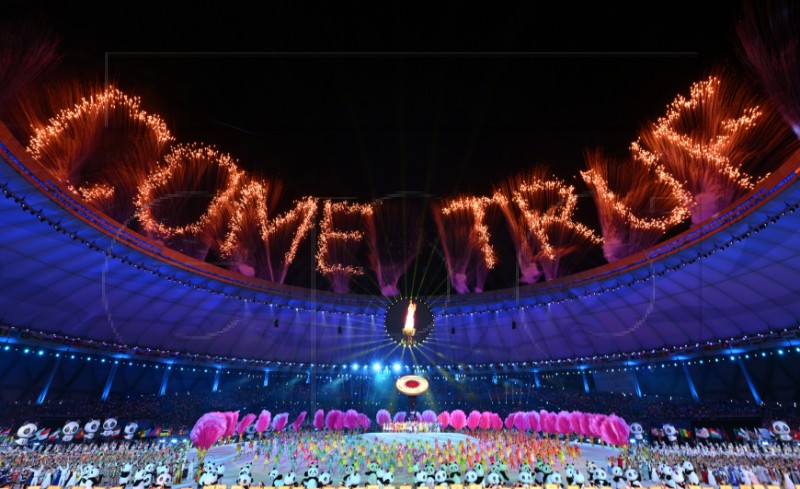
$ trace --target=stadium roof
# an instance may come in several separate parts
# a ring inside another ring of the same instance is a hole
[[[714,218],[654,248],[615,263],[552,282],[482,294],[425,298],[433,309],[436,324],[430,339],[413,353],[396,346],[384,331],[383,316],[390,301],[378,296],[342,295],[281,285],[245,277],[190,258],[156,244],[83,205],[58,186],[2,127],[0,131],[0,184],[7,198],[0,199],[0,319],[6,324],[54,335],[213,357],[338,365],[355,361],[413,361],[423,364],[482,364],[576,359],[704,344],[717,345],[730,338],[762,334],[796,327],[800,316],[800,249],[800,211],[800,186],[795,169],[800,167],[800,153],[751,193]]]

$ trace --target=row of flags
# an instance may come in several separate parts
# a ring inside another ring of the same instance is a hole
[[[676,428],[677,435],[681,438],[689,439],[693,437],[702,439],[721,440],[729,440],[728,434],[725,430],[717,428],[701,428],[694,430],[686,428]],[[651,433],[652,437],[661,439],[666,437],[663,428],[651,427]]]
[[[185,430],[174,430],[170,428],[154,427],[156,428],[143,429],[139,430],[133,438],[139,439],[159,437],[168,437],[173,436],[173,432],[177,436],[183,436]],[[61,428],[54,430],[54,431],[49,428],[42,428],[35,433],[30,439],[42,442],[47,441],[52,442],[61,440],[63,434]],[[12,438],[14,434],[11,427],[4,429],[0,427],[0,440]],[[109,438],[114,439],[120,438],[121,430],[115,430],[112,436],[108,437],[104,437],[95,435],[94,439],[99,440],[104,440]],[[72,438],[74,440],[82,440],[86,437],[84,429],[80,429]]]

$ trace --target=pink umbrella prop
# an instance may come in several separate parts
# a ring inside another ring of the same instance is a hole
[[[319,409],[315,412],[313,424],[316,430],[320,430],[324,429],[325,425],[325,418],[323,409]]]
[[[450,425],[457,431],[461,431],[467,425],[467,421],[466,414],[461,410],[453,410],[450,416]]]
[[[190,432],[190,438],[193,444],[200,450],[206,451],[214,445],[224,434],[227,428],[227,421],[222,413],[214,412],[204,414],[200,417]]]
[[[279,432],[284,429],[288,422],[288,413],[280,413],[274,418],[272,427],[274,432]]]
[[[298,416],[294,422],[292,423],[292,427],[294,431],[298,431],[299,430],[307,415],[307,411],[302,411]]]
[[[426,410],[421,414],[422,421],[428,423],[432,423],[436,421],[437,417],[434,411],[430,410]]]
[[[358,416],[358,423],[361,429],[365,431],[365,432],[370,429],[371,424],[371,420],[366,414],[360,413]]]
[[[376,420],[377,424],[381,427],[390,422],[391,422],[391,414],[385,409],[380,409],[376,414]]]
[[[262,412],[260,413],[256,422],[256,431],[261,434],[270,426],[271,422],[271,415],[270,411],[266,410],[262,410]]]
[[[247,428],[256,420],[256,415],[252,413],[248,413],[250,414],[245,415],[242,419],[238,424],[236,431],[240,438],[244,433]]]
[[[394,422],[404,422],[406,418],[406,412],[404,411],[400,411],[394,414]]]
[[[491,428],[494,430],[499,431],[503,429],[503,422],[498,413],[492,413],[492,417]]]
[[[450,415],[447,411],[443,411],[438,415],[437,420],[440,426],[441,430],[445,430],[450,424]]]

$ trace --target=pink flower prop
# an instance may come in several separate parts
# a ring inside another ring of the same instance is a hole
[[[400,411],[396,413],[395,412],[394,419],[393,417],[394,422],[404,422],[406,418],[406,412],[404,411]]]
[[[226,429],[224,436],[226,437],[231,436],[235,434],[238,422],[239,411],[234,411],[236,412],[230,411],[232,412],[225,412],[224,414],[226,418],[227,422]]]
[[[571,426],[570,417],[569,413],[565,411],[560,411],[556,416],[556,432],[560,434],[569,434],[571,430]]]
[[[426,410],[422,413],[421,418],[422,416],[422,421],[429,423],[431,423],[435,422],[437,418],[435,412],[430,410]]]
[[[614,445],[624,445],[628,443],[630,432],[630,426],[625,421],[625,420],[613,414],[612,414],[606,418],[601,428],[603,432],[603,440]]]
[[[481,417],[481,412],[474,410],[470,412],[467,421],[467,427],[472,431],[476,430],[479,425]]]
[[[534,411],[531,411],[526,414],[531,430],[535,432],[540,430],[540,417],[538,412]]]
[[[326,414],[325,421],[325,425],[328,430],[336,430],[337,421],[341,414],[341,412],[337,410],[331,410]]]
[[[591,436],[591,429],[590,425],[591,415],[587,413],[581,413],[581,416],[579,420],[580,424],[580,433],[585,436]]]
[[[527,414],[519,412],[514,418],[514,427],[519,431],[526,431],[531,428],[528,419]]]
[[[385,409],[380,409],[376,414],[376,420],[377,424],[381,427],[385,424],[391,422],[391,414]]]
[[[344,428],[352,430],[358,427],[358,412],[352,409],[346,411],[344,418]]]
[[[494,430],[499,431],[503,429],[503,422],[498,413],[492,413],[492,417],[491,428]]]
[[[256,430],[258,433],[262,433],[270,426],[271,422],[271,415],[270,411],[266,410],[262,410],[262,412],[260,413],[256,422]]]
[[[583,415],[582,413],[577,411],[572,411],[569,416],[570,422],[571,432],[579,435],[583,435],[582,429],[580,423],[581,418]]]
[[[486,430],[490,429],[492,422],[492,413],[487,411],[481,413],[479,422],[478,427],[482,430]]]
[[[207,450],[213,446],[224,434],[227,428],[227,421],[222,413],[214,412],[204,414],[200,417],[190,432],[190,437],[195,447],[201,450]]]
[[[281,413],[274,418],[272,427],[274,432],[279,432],[283,430],[286,426],[288,422],[288,413]]]
[[[371,425],[371,420],[366,414],[360,413],[358,416],[358,423],[361,428],[365,431],[369,430],[369,429]]]
[[[461,410],[453,410],[450,416],[450,425],[457,431],[461,431],[467,425],[467,421],[465,413]]]
[[[325,418],[323,409],[319,409],[315,412],[313,424],[316,430],[323,430],[325,426]]]
[[[515,423],[515,419],[517,415],[517,413],[510,413],[506,418],[504,423],[505,427],[505,428],[509,430],[513,428]]]
[[[447,411],[443,411],[438,415],[437,420],[439,424],[441,429],[444,430],[450,425],[450,415]]]
[[[292,428],[297,432],[304,421],[307,415],[307,411],[302,411],[298,416],[294,422],[292,424]]]
[[[247,428],[256,420],[256,415],[252,413],[245,415],[239,423],[237,427],[237,435],[242,436]]]

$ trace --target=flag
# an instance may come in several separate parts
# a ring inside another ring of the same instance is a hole
[[[159,436],[162,437],[169,437],[171,434],[171,428],[166,428],[161,431]]]
[[[41,441],[47,439],[49,435],[51,430],[48,428],[43,428],[36,432],[34,436],[37,440]]]
[[[664,437],[663,430],[660,428],[655,427],[651,427],[651,432],[652,436],[658,438],[662,438]]]
[[[9,427],[4,430],[0,431],[0,436],[5,437],[6,437],[10,436],[11,430],[11,428]]]
[[[60,428],[48,436],[47,440],[50,441],[55,441],[59,439],[60,439],[61,434],[61,430]]]
[[[691,438],[692,436],[692,431],[689,429],[682,428],[678,431],[680,432],[680,436],[684,438]]]
[[[710,428],[708,429],[709,437],[712,439],[720,440],[723,438],[721,433],[719,429],[714,428]]]
[[[749,440],[750,439],[750,435],[748,431],[742,428],[736,428],[735,432],[737,439],[745,440]]]

